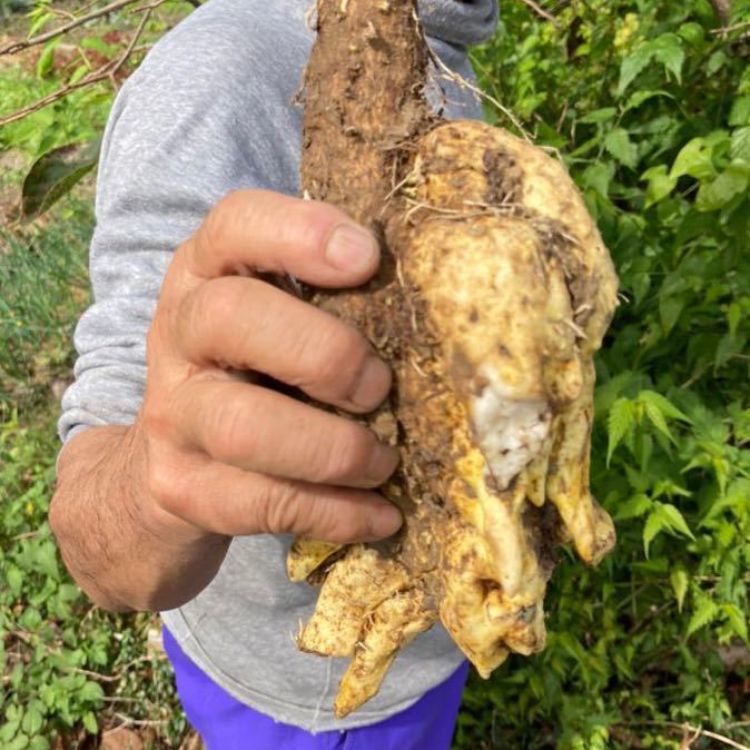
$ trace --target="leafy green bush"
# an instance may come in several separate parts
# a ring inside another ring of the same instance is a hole
[[[685,748],[683,723],[747,741],[747,697],[743,683],[748,673],[747,586],[750,557],[750,423],[747,340],[750,333],[750,76],[741,29],[726,35],[713,33],[718,23],[709,2],[664,3],[616,0],[571,0],[557,13],[558,28],[519,3],[505,2],[499,35],[475,54],[484,87],[520,118],[540,143],[560,150],[595,216],[616,263],[622,282],[622,303],[598,365],[599,382],[594,431],[593,490],[618,522],[619,543],[615,553],[598,570],[586,570],[566,555],[553,580],[549,602],[549,645],[545,652],[529,660],[513,658],[488,684],[474,680],[466,694],[457,742],[458,748]],[[734,3],[735,24],[750,18],[750,3]],[[689,747],[708,747],[711,741],[704,736]]]

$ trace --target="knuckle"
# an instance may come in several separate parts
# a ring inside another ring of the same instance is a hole
[[[304,524],[304,512],[305,504],[300,502],[300,490],[294,483],[281,480],[276,480],[268,489],[259,500],[261,506],[259,510],[262,525],[267,533],[276,534],[300,531],[300,526]]]
[[[294,218],[293,230],[297,241],[307,252],[317,252],[324,244],[331,230],[332,218],[330,207],[323,203],[307,201],[298,203]]]
[[[210,211],[206,218],[206,224],[209,231],[209,236],[217,240],[221,239],[226,228],[233,223],[246,204],[246,196],[243,191],[235,190],[228,193],[216,203]]]
[[[296,248],[305,254],[317,257],[321,254],[334,229],[343,223],[351,223],[351,219],[340,209],[330,204],[318,201],[306,201],[294,199],[294,203],[285,207],[285,213],[290,219],[282,228],[285,243]]]
[[[353,329],[333,321],[329,324],[320,327],[318,334],[306,336],[303,343],[304,348],[300,355],[300,361],[307,363],[310,378],[313,382],[304,385],[323,386],[331,390],[341,399],[347,398],[356,385],[369,353],[369,348],[363,336]]]
[[[196,237],[200,251],[207,254],[214,249],[223,247],[231,235],[231,230],[242,214],[247,204],[247,191],[236,190],[227,194],[214,205],[208,213],[199,229]]]
[[[209,437],[209,443],[213,445],[213,452],[218,458],[231,463],[236,461],[241,462],[243,457],[252,456],[256,453],[258,446],[256,439],[256,430],[248,430],[248,425],[252,423],[245,408],[241,408],[235,403],[222,402],[206,412],[204,429]]]
[[[181,505],[184,500],[182,473],[166,462],[151,455],[149,459],[146,472],[146,486],[148,494],[160,507],[177,515],[181,515]]]
[[[335,499],[326,502],[320,503],[315,516],[312,520],[311,527],[314,523],[314,528],[305,529],[305,532],[314,531],[315,537],[325,541],[340,543],[348,543],[360,537],[366,529],[366,524],[363,520],[362,515],[354,508]]]
[[[191,351],[198,344],[211,343],[215,332],[225,330],[231,323],[236,314],[241,291],[235,277],[221,277],[203,283],[184,297],[176,313],[177,339]]]
[[[373,433],[358,424],[344,422],[334,433],[331,439],[320,443],[323,454],[319,460],[320,474],[316,479],[320,482],[335,482],[345,480],[359,479],[365,475],[376,447],[376,439]]]
[[[160,398],[154,398],[149,396],[146,400],[138,420],[143,426],[146,435],[151,439],[168,439],[172,432],[172,415],[170,409],[166,408],[165,403],[166,399]]]
[[[226,219],[228,211],[226,197],[212,207],[200,227],[196,238],[199,251],[206,253],[210,252],[212,248],[219,247],[223,244],[225,238],[226,226]]]

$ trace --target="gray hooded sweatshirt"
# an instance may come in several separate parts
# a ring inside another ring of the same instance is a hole
[[[76,380],[64,395],[60,431],[63,440],[89,426],[133,423],[140,406],[146,377],[145,340],[163,277],[175,248],[194,232],[212,205],[235,188],[261,188],[297,195],[302,113],[293,103],[314,38],[304,19],[312,0],[210,0],[165,36],[123,87],[113,107],[105,133],[98,176],[95,229],[89,258],[95,303],[83,314],[76,331]],[[420,636],[398,656],[378,696],[342,722],[334,718],[331,705],[347,661],[298,653],[292,637],[313,611],[317,592],[305,583],[291,584],[285,576],[285,557],[290,541],[289,537],[262,535],[235,539],[215,580],[198,596],[180,609],[163,613],[163,620],[188,656],[217,683],[242,702],[281,721],[315,731],[350,728],[380,721],[408,707],[457,668],[463,658],[440,626]],[[468,80],[473,78],[465,47],[488,39],[497,22],[497,0],[422,0],[420,13],[432,47],[446,65]],[[481,108],[470,90],[436,78],[430,97],[450,117],[478,118]]]

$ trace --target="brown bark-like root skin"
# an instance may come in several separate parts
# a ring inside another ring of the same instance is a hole
[[[502,131],[477,122],[444,123],[413,139],[398,178],[400,185],[379,208],[388,253],[386,266],[377,283],[359,292],[315,296],[315,302],[362,328],[395,369],[395,398],[370,420],[373,430],[399,444],[402,467],[382,491],[405,512],[405,529],[394,539],[375,545],[355,545],[343,551],[317,546],[297,546],[292,560],[297,576],[309,569],[323,583],[316,611],[299,636],[300,648],[324,655],[352,657],[334,706],[338,716],[344,716],[374,695],[400,647],[439,620],[482,675],[487,677],[512,652],[530,654],[545,646],[543,598],[555,562],[554,545],[570,540],[585,563],[596,564],[614,545],[614,524],[589,493],[588,475],[594,380],[593,359],[617,304],[617,279],[607,251],[581,197],[563,167],[543,151]]]

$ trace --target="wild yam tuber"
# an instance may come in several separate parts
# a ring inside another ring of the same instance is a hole
[[[543,602],[557,543],[571,541],[585,563],[596,564],[615,542],[612,521],[589,494],[588,478],[594,370],[592,361],[616,306],[617,279],[609,256],[579,194],[563,167],[545,152],[503,131],[475,121],[444,122],[435,116],[423,97],[429,54],[417,22],[414,0],[318,0],[318,37],[307,72],[302,183],[312,198],[336,203],[380,235],[385,257],[378,277],[361,290],[313,293],[313,302],[358,326],[393,367],[397,382],[389,402],[368,420],[373,430],[400,448],[403,463],[382,492],[404,512],[405,527],[395,538],[376,544],[341,547],[310,540],[296,540],[288,559],[289,577],[322,585],[314,617],[300,631],[298,646],[315,654],[352,658],[335,702],[336,714],[343,717],[374,696],[399,649],[439,620],[482,675],[487,677],[512,651],[529,655],[545,646]]]

